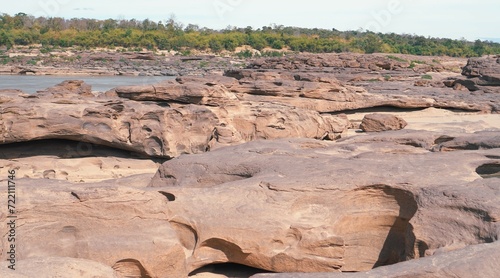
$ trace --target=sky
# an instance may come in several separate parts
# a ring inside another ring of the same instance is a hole
[[[479,39],[500,40],[500,0],[478,0],[474,1],[450,0],[354,0],[341,1],[309,0],[184,0],[177,1],[159,0],[139,0],[132,1],[120,0],[22,0],[20,1],[9,1],[9,4],[0,6],[0,12],[12,15],[21,12],[36,16],[62,17],[66,18],[129,19],[165,21],[174,16],[176,20],[186,25],[193,24],[214,29],[223,29],[229,26],[259,28],[273,24],[279,25],[312,28],[336,29],[341,31],[362,29],[385,33],[411,34],[445,38],[474,40]]]

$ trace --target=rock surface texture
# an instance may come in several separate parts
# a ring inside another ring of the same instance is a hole
[[[7,184],[8,171],[15,171],[16,217],[16,273],[8,269],[9,232],[2,228],[0,277],[248,277],[256,273],[256,277],[469,277],[497,277],[499,268],[500,202],[500,137],[499,95],[485,89],[496,87],[490,83],[478,90],[460,89],[452,84],[467,79],[455,69],[458,62],[424,57],[417,61],[378,55],[329,54],[325,55],[306,55],[254,61],[248,69],[228,70],[224,75],[184,76],[162,83],[139,86],[121,86],[107,92],[97,93],[82,81],[68,81],[31,95],[16,90],[0,91],[0,183]],[[413,118],[406,123],[399,117],[386,115],[394,110],[397,115],[410,111],[450,118],[459,128],[451,128],[450,122],[433,124],[431,132]],[[490,58],[470,59],[464,74],[494,80],[496,64]],[[0,206],[6,208],[9,193],[4,189],[0,193]],[[0,209],[0,222],[7,223],[9,213]]]
[[[367,271],[375,267],[438,254],[470,245],[494,242],[499,235],[500,202],[497,176],[500,170],[499,132],[478,133],[466,137],[445,137],[441,134],[403,131],[349,138],[336,142],[319,141],[310,139],[283,139],[276,141],[256,141],[203,154],[182,156],[164,163],[150,182],[150,175],[127,178],[116,183],[107,182],[79,185],[58,181],[18,180],[18,194],[24,199],[18,213],[24,217],[18,220],[19,242],[23,242],[18,252],[20,260],[35,257],[68,257],[90,259],[113,267],[123,278],[128,273],[141,273],[155,277],[184,277],[193,271],[208,264],[232,262],[275,272]],[[446,150],[446,145],[455,145],[455,151]]]
[[[500,56],[490,56],[486,57],[480,58],[475,58],[469,59],[467,65],[463,69],[462,74],[468,78],[464,80],[457,80],[457,82],[465,86],[470,90],[475,91],[482,90],[486,92],[493,93],[500,93]]]
[[[369,114],[364,117],[360,127],[363,131],[368,132],[377,132],[391,130],[399,130],[404,128],[408,124],[405,120],[393,115],[375,114]]]

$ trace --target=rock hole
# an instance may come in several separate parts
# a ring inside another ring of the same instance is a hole
[[[398,263],[416,258],[422,253],[416,246],[417,239],[414,233],[414,229],[410,221],[416,213],[418,206],[414,196],[410,191],[385,185],[373,185],[360,188],[350,193],[343,201],[348,201],[355,210],[344,215],[339,221],[335,233],[344,239],[345,248],[343,257],[345,263],[342,267],[342,271],[366,271],[373,268]],[[426,247],[421,245],[420,249],[425,251]],[[368,229],[366,223],[370,223]]]
[[[167,198],[168,201],[175,201],[176,198],[175,195],[167,192],[161,191],[158,192],[163,195]]]
[[[71,192],[71,195],[76,198],[81,202],[82,200],[78,195],[77,193],[73,192]]]
[[[500,159],[500,156],[492,155],[486,155],[487,158],[492,159]]]
[[[191,226],[189,224],[172,221],[170,221],[170,223],[172,227],[176,232],[178,238],[181,243],[185,248],[191,252],[193,252],[198,242],[198,235],[196,230]]]
[[[483,178],[500,178],[500,164],[491,163],[489,164],[485,164],[480,166],[476,168],[476,173],[482,177]]]
[[[202,267],[190,273],[188,277],[212,277],[209,275],[222,275],[223,277],[246,278],[250,277],[257,274],[264,273],[273,273],[268,271],[261,269],[235,263],[222,263],[220,264],[210,264]]]
[[[43,178],[46,179],[55,179],[56,177],[56,172],[53,170],[45,170],[43,173]]]
[[[416,249],[420,258],[422,258],[426,256],[426,253],[425,253],[429,248],[428,244],[423,241],[419,240],[418,239],[415,245]]]
[[[412,146],[412,147],[421,148],[423,147],[421,143],[415,142],[406,142],[404,143],[403,144],[403,145]]]
[[[121,277],[134,278],[150,278],[152,277],[142,265],[138,260],[132,259],[126,259],[118,261],[114,264],[112,268],[121,275],[119,276]]]
[[[444,135],[442,136],[441,136],[434,141],[435,146],[436,145],[451,141],[455,139],[454,137]]]

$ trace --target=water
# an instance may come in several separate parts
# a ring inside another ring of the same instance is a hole
[[[34,93],[37,91],[42,90],[60,83],[66,80],[83,80],[88,84],[92,86],[92,91],[99,91],[104,92],[109,90],[118,86],[131,85],[137,85],[154,84],[166,80],[171,80],[176,77],[158,76],[98,76],[44,76],[22,75],[0,75],[0,89],[18,89],[28,93]]]

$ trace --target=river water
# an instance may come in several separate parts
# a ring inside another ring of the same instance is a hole
[[[30,94],[53,86],[67,80],[83,80],[87,83],[92,86],[92,91],[99,91],[104,92],[118,86],[131,85],[137,85],[154,84],[166,80],[174,79],[176,77],[158,76],[160,77],[154,76],[101,76],[45,76],[23,75],[0,75],[0,89],[18,89]]]

